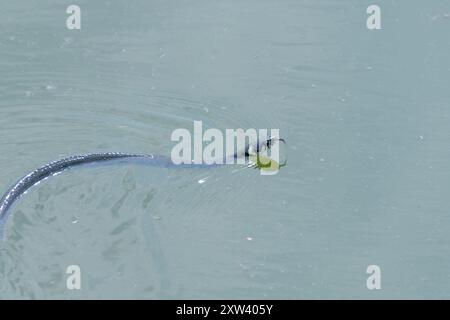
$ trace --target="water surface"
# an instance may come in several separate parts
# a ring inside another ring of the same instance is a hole
[[[180,170],[135,166],[110,166],[71,170],[39,184],[17,203],[6,227],[5,241],[0,244],[0,298],[103,298],[152,299],[165,298],[450,298],[450,205],[448,198],[450,175],[449,122],[450,44],[448,33],[450,25],[448,1],[378,1],[382,11],[382,30],[368,31],[366,25],[368,1],[294,0],[205,1],[201,0],[76,1],[82,12],[82,30],[67,30],[65,9],[73,2],[50,0],[18,0],[3,3],[0,15],[0,189],[4,189],[35,167],[68,155],[102,151],[144,152],[168,155],[174,144],[169,137],[175,128],[192,128],[193,120],[201,120],[206,128],[278,128],[288,142],[289,164],[275,176],[260,176],[257,171],[226,167],[215,170]],[[82,269],[82,290],[66,289],[66,267],[75,264]],[[366,267],[375,264],[382,270],[382,290],[366,289]]]

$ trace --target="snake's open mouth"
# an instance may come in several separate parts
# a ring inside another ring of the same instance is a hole
[[[286,146],[286,141],[282,138],[274,137],[265,140],[261,143],[257,145],[251,146],[249,148],[247,156],[251,163],[250,166],[259,169],[267,174],[271,174],[275,173],[282,167],[287,166],[287,159],[286,152],[282,152],[283,156],[281,160],[280,153],[280,143]],[[268,153],[270,150],[270,156]]]

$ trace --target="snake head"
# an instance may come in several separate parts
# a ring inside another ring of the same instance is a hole
[[[252,156],[256,156],[260,154],[262,152],[268,150],[272,147],[274,143],[279,142],[281,142],[286,143],[284,139],[275,137],[271,137],[267,139],[258,139],[258,141],[252,144],[249,144],[248,148],[246,150],[245,156],[247,157]]]
[[[256,169],[260,169],[261,173],[267,175],[275,174],[282,167],[286,166],[286,158],[281,164],[279,161],[279,148],[276,148],[273,152],[275,151],[275,154],[270,154],[274,157],[268,157],[267,151],[271,149],[277,142],[282,142],[286,144],[285,140],[281,138],[275,137],[271,137],[267,139],[262,139],[256,143],[250,144],[246,151],[246,156],[250,161],[250,166]]]

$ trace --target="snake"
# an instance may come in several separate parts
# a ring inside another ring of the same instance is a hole
[[[38,184],[42,181],[50,177],[72,168],[90,164],[114,162],[115,161],[129,163],[137,162],[147,165],[162,167],[210,167],[229,163],[225,157],[221,163],[205,164],[174,164],[170,158],[162,155],[146,154],[138,154],[118,152],[108,152],[104,153],[95,153],[66,157],[62,159],[48,163],[36,169],[24,176],[11,186],[4,194],[0,200],[0,239],[3,239],[4,227],[15,203],[20,198],[32,187]],[[258,154],[265,149],[269,149],[275,141],[280,141],[285,142],[284,139],[271,137],[267,139],[258,139],[255,143],[249,144],[247,143],[243,151],[234,153],[231,157],[234,158],[243,157],[246,159],[253,155]]]

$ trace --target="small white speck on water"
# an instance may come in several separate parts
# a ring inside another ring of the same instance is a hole
[[[246,240],[251,241],[254,239],[251,237],[246,237]]]
[[[420,135],[419,138],[421,140],[425,139],[424,138],[424,136]]]
[[[72,224],[77,224],[78,223],[78,219],[74,218],[72,220]]]
[[[209,108],[205,107],[203,108],[206,113],[209,113]]]
[[[74,39],[73,41],[73,38],[69,37],[66,37],[62,40],[64,40],[64,43],[68,44],[73,43]]]
[[[326,160],[324,158],[320,158],[320,162],[324,162]]]
[[[201,184],[205,183],[207,179],[208,178],[204,178],[197,181],[199,182],[197,183]]]
[[[159,216],[152,216],[154,220],[160,220],[163,219]]]
[[[56,86],[50,83],[51,84],[47,84],[45,87],[45,89],[50,91],[51,90],[57,89],[56,88]]]
[[[244,270],[250,270],[250,267],[248,265],[241,263],[239,263],[240,267]]]

